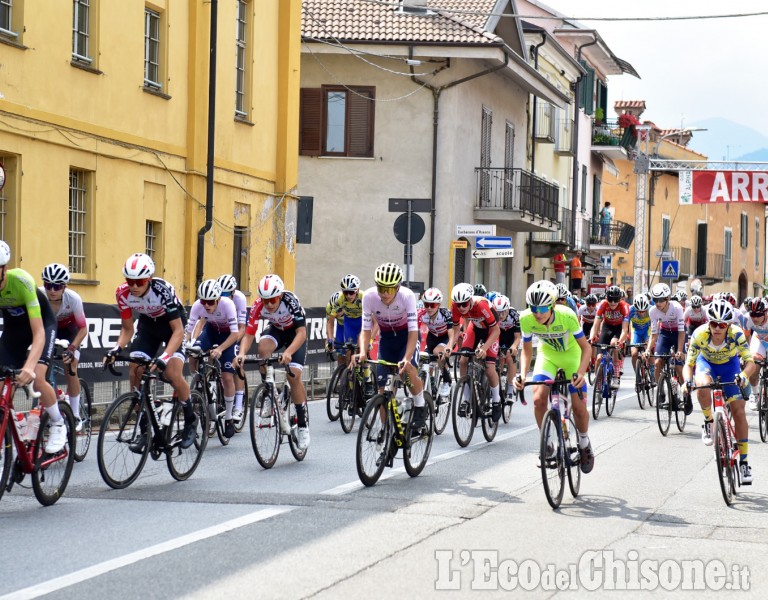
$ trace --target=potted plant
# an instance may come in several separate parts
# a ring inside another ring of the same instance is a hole
[[[597,126],[598,125],[602,124],[605,116],[604,111],[602,107],[597,107],[594,113],[594,122]]]

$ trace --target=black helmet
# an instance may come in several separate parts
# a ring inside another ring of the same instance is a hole
[[[609,301],[617,301],[621,300],[622,294],[622,290],[618,286],[612,285],[606,291],[606,296]]]
[[[488,292],[487,288],[482,284],[481,283],[477,283],[474,287],[474,295],[485,297]]]

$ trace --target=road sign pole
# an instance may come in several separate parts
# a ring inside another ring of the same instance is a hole
[[[408,205],[407,213],[408,217],[407,226],[407,236],[406,251],[407,255],[406,264],[406,286],[410,288],[411,274],[412,255],[411,232],[412,225],[411,221],[413,212],[413,203],[412,199],[408,199],[407,203]]]

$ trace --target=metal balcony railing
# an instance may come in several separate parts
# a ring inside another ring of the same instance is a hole
[[[724,279],[724,268],[725,258],[724,254],[707,253],[703,255],[696,254],[694,259],[695,275],[697,277],[711,279],[720,281]]]
[[[619,221],[612,221],[607,224],[602,224],[598,218],[591,221],[590,234],[590,245],[597,246],[606,246],[618,248],[627,253],[634,239],[635,233],[635,227],[627,223]]]
[[[672,247],[670,250],[674,259],[679,261],[679,272],[681,277],[687,277],[693,275],[691,257],[692,259],[692,252],[690,248],[682,247]]]
[[[532,241],[543,242],[557,244],[564,244],[571,248],[574,246],[573,217],[573,211],[566,208],[560,207],[561,217],[559,225],[559,230],[554,232],[538,232],[532,234]]]
[[[585,253],[589,251],[590,243],[590,219],[583,215],[585,214],[578,212],[576,219],[576,230],[574,243],[575,249],[584,251]]]
[[[634,148],[637,140],[630,130],[619,127],[618,120],[606,120],[599,124],[593,124],[592,139],[592,145],[599,146],[621,146],[628,150]]]
[[[555,143],[556,131],[555,106],[545,102],[539,102],[536,111],[537,118],[535,136],[536,140],[542,142]]]
[[[573,135],[574,122],[572,119],[562,118],[557,120],[556,125],[555,152],[561,154],[575,156],[576,152],[575,143],[575,139]]]
[[[485,168],[479,167],[475,169],[477,196],[474,208],[519,211],[523,211],[555,223],[558,222],[559,214],[558,198],[559,194],[559,187],[525,170],[517,168]]]

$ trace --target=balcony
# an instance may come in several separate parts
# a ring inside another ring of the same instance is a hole
[[[690,248],[684,247],[672,247],[670,250],[674,259],[679,261],[679,271],[680,279],[686,279],[694,275],[692,268],[692,252]]]
[[[556,126],[555,153],[559,155],[572,156],[576,156],[575,140],[573,134],[574,122],[572,119],[562,118],[557,120]]]
[[[703,255],[695,254],[692,266],[696,277],[700,279],[704,285],[709,285],[723,281],[725,278],[725,268],[726,258],[723,254],[707,253]]]
[[[607,157],[613,160],[620,159],[626,160],[636,144],[636,139],[630,130],[618,127],[618,120],[607,120],[599,124],[593,124],[591,148],[593,152]]]
[[[560,226],[559,217],[558,187],[522,169],[502,168],[480,168],[475,169],[477,194],[474,209],[474,217],[476,221],[494,223],[514,232],[557,232]]]
[[[612,221],[608,224],[601,224],[599,218],[591,220],[590,227],[590,251],[619,252],[628,253],[635,236],[635,227],[627,223],[619,221]]]
[[[556,139],[557,131],[555,115],[556,113],[555,107],[548,103],[544,102],[537,103],[536,114],[537,117],[536,122],[535,138],[537,142],[551,143],[555,143]]]
[[[561,215],[559,230],[552,232],[538,232],[532,234],[532,245],[530,251],[532,256],[541,257],[552,256],[559,252],[565,252],[571,250],[574,246],[573,215],[573,211],[566,208],[560,207]]]

